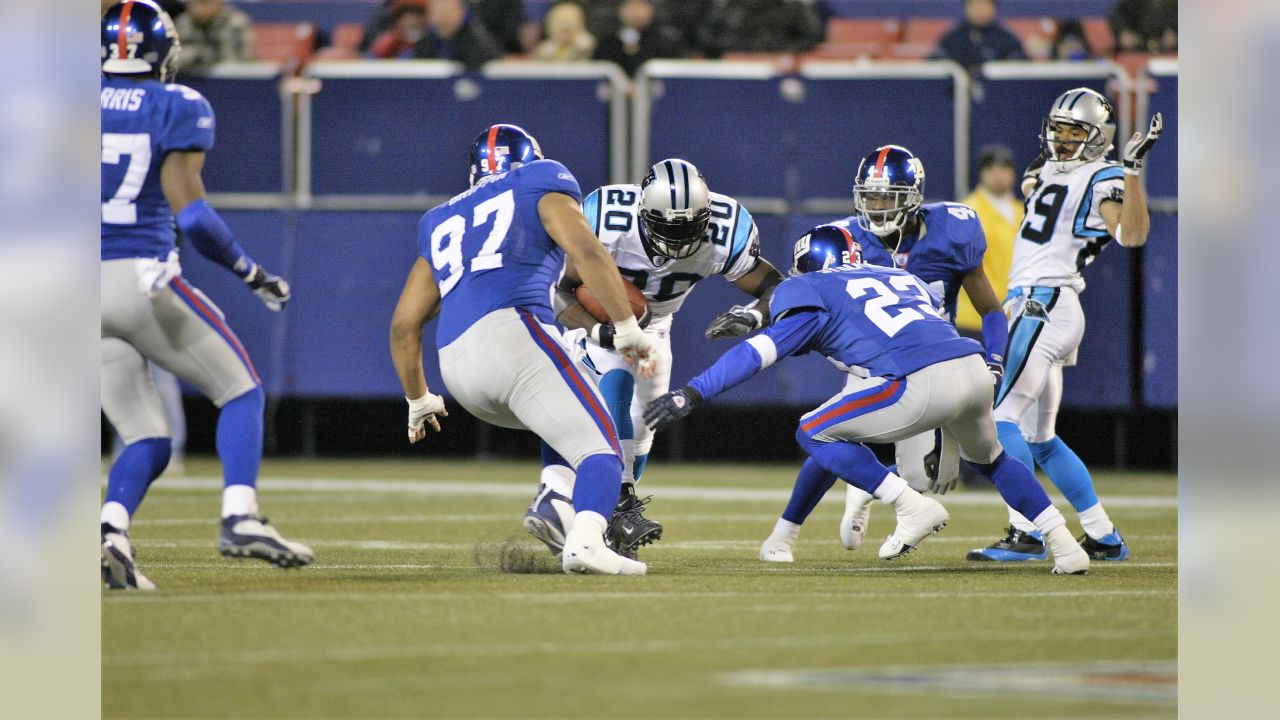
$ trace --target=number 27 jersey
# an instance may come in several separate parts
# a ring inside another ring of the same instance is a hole
[[[1009,287],[1072,287],[1078,292],[1084,289],[1085,283],[1081,273],[1112,239],[1101,216],[1100,205],[1106,201],[1123,202],[1123,170],[1117,163],[1097,160],[1069,170],[1059,170],[1054,162],[1046,163],[1028,200],[1026,214],[1015,240]]]

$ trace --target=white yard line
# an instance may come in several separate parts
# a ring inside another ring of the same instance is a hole
[[[414,494],[532,498],[536,487],[533,483],[523,484],[454,480],[399,480],[378,478],[358,479],[324,477],[304,478],[263,476],[258,483],[264,491],[274,492]],[[786,502],[790,495],[790,489],[715,488],[661,485],[651,488],[657,497],[684,500]],[[1168,496],[1138,496],[1112,495],[1105,498],[1107,506],[1113,508],[1144,508],[1177,509],[1177,498]],[[211,476],[190,476],[163,480],[155,486],[157,490],[220,490],[223,486],[222,478]],[[998,506],[1004,503],[997,494],[988,490],[950,494],[941,499],[944,504],[958,506]],[[1056,502],[1062,502],[1061,496],[1052,496]]]

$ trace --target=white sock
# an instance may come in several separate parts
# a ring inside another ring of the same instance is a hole
[[[794,545],[798,538],[801,526],[781,518],[779,518],[771,534],[770,538],[784,541],[790,545]]]
[[[585,532],[590,532],[594,538],[603,538],[604,532],[607,527],[607,522],[602,515],[594,511],[584,510],[576,513],[573,524],[573,530],[577,531],[580,529]]]
[[[1057,508],[1051,505],[1035,518],[1034,527],[1039,530],[1043,537],[1047,538],[1052,531],[1057,528],[1065,525],[1065,519]]]
[[[1114,532],[1115,528],[1100,502],[1078,514],[1085,533],[1093,539],[1098,540]]]
[[[889,473],[873,494],[873,496],[886,504],[896,504],[900,497],[904,492],[909,490],[917,495],[919,494],[910,488],[904,479],[893,473]]]
[[[1026,518],[1010,506],[1008,512],[1011,525],[1016,529],[1023,532],[1032,532],[1037,530],[1036,524]]]
[[[126,509],[121,503],[113,501],[109,501],[102,506],[100,518],[100,522],[108,524],[119,530],[127,531],[130,524],[130,517]]]
[[[548,487],[553,491],[568,498],[572,498],[574,483],[576,476],[572,469],[562,465],[554,464],[543,467],[540,477],[540,482]]]
[[[847,488],[846,495],[846,512],[851,508],[859,508],[867,504],[873,500],[874,496],[861,489],[854,486],[845,484]]]
[[[238,515],[258,514],[258,509],[256,498],[256,488],[246,485],[236,484],[224,487],[222,507],[222,517]]]
[[[630,484],[634,485],[636,481],[634,477],[634,461],[637,453],[636,446],[636,441],[633,439],[627,440],[621,440],[621,446],[623,450],[623,463],[622,480],[624,484]]]

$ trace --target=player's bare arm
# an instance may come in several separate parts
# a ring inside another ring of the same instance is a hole
[[[438,314],[441,297],[430,264],[420,256],[412,267],[392,317],[390,336],[391,355],[406,398],[410,405],[408,436],[410,442],[415,443],[426,437],[425,421],[438,433],[441,429],[437,416],[447,416],[442,397],[430,393],[423,368],[422,357],[422,327]]]
[[[1162,133],[1162,115],[1158,113],[1151,118],[1148,130],[1136,132],[1127,143],[1122,154],[1124,169],[1124,201],[1105,200],[1100,204],[1099,211],[1109,232],[1120,245],[1127,247],[1141,247],[1146,242],[1150,226],[1150,220],[1147,200],[1141,179],[1141,171],[1146,155]]]
[[[206,155],[202,150],[190,152],[172,152],[167,155],[161,169],[161,182],[164,193],[175,216],[194,202],[206,198],[206,192],[201,175]]]
[[[984,316],[991,312],[1003,312],[1000,301],[997,297],[983,268],[979,265],[962,278],[962,288],[969,298],[980,317]]]
[[[709,339],[742,336],[768,325],[770,317],[769,302],[774,290],[784,279],[778,270],[766,259],[759,258],[757,264],[748,272],[733,282],[736,287],[758,299],[746,306],[735,306],[716,317],[706,331],[705,336]]]
[[[584,329],[589,331],[598,321],[588,312],[576,298],[575,291],[583,282],[576,269],[571,258],[566,257],[565,268],[560,281],[556,288],[557,298],[557,305],[564,308],[557,314],[557,321],[567,329]]]
[[[615,328],[614,345],[630,362],[633,357],[638,359],[637,369],[643,377],[651,377],[654,370],[651,355],[651,342],[646,339],[633,314],[623,284],[622,278],[613,259],[596,237],[577,203],[570,196],[560,193],[547,193],[538,202],[539,215],[547,233],[565,252],[577,275],[592,291],[612,320]]]

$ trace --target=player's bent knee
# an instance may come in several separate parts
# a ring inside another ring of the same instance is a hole
[[[220,407],[225,407],[233,402],[239,405],[256,405],[260,408],[265,408],[265,392],[260,384],[255,384],[252,388],[235,396],[223,403]]]

